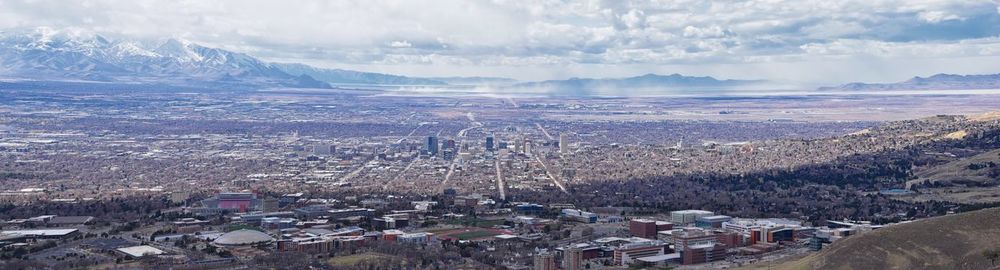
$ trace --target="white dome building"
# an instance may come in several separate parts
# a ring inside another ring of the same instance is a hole
[[[274,238],[267,234],[259,231],[245,229],[241,229],[223,234],[214,240],[213,244],[221,246],[240,246],[274,242]]]

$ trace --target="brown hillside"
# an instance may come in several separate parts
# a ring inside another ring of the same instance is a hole
[[[970,120],[975,121],[991,121],[1000,120],[1000,111],[992,111],[990,112],[989,112],[977,115],[970,116]]]
[[[989,163],[1000,164],[1000,148],[977,155],[924,169],[914,173],[918,179],[907,181],[907,187],[913,184],[945,181],[948,182],[959,182],[963,181],[970,182],[985,183],[998,180],[990,176],[990,173],[993,168],[985,167]],[[971,165],[980,165],[982,168],[972,168]]]
[[[847,238],[833,244],[816,254],[794,261],[779,265],[774,269],[1000,269],[1000,259],[995,266],[983,255],[983,251],[1000,249],[1000,208],[988,209],[922,220],[891,226],[868,233]]]

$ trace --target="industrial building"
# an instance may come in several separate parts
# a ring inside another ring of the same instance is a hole
[[[692,224],[696,222],[697,218],[702,217],[711,216],[715,214],[711,211],[699,210],[680,210],[670,212],[671,220],[672,223],[680,225],[687,225]]]
[[[574,209],[562,209],[560,212],[560,217],[564,219],[571,220],[579,222],[588,223],[597,223],[597,216],[595,213]]]
[[[723,223],[731,220],[733,217],[722,215],[714,215],[712,216],[705,216],[696,218],[695,225],[696,227],[705,228],[721,228]]]
[[[647,219],[634,219],[629,221],[629,231],[632,236],[647,238],[656,238],[657,230],[656,221]]]
[[[33,230],[12,230],[0,231],[0,239],[4,239],[7,241],[17,242],[17,240],[40,239],[62,239],[75,236],[79,234],[79,229],[35,229]]]
[[[167,252],[151,246],[145,245],[141,245],[139,246],[125,247],[116,249],[115,251],[120,254],[129,258],[139,258],[147,256],[151,256],[160,255]]]
[[[643,239],[639,238],[639,240],[632,238],[631,243],[624,244],[614,250],[613,257],[613,263],[616,265],[629,265],[639,258],[664,255],[667,248],[667,243],[659,240]]]

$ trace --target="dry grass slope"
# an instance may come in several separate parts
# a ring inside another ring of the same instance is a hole
[[[917,179],[908,181],[907,187],[913,184],[929,182],[948,181],[956,181],[987,182],[993,180],[997,180],[989,176],[989,168],[975,169],[970,169],[969,166],[975,164],[985,164],[989,162],[1000,164],[1000,149],[998,149],[967,158],[939,165],[916,172]]]
[[[990,112],[989,112],[977,115],[970,116],[969,120],[976,121],[991,121],[1000,120],[1000,111],[992,111]]]
[[[983,255],[983,251],[1000,249],[1000,207],[928,219],[888,227],[838,241],[820,252],[795,261],[788,262],[778,265],[773,269],[1000,269],[1000,260],[995,266]]]

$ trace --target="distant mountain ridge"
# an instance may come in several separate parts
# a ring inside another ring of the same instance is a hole
[[[124,83],[149,82],[216,87],[239,86],[272,86],[328,88],[328,84],[306,76],[295,76],[282,71],[273,65],[248,55],[198,45],[181,39],[170,39],[151,45],[129,40],[112,40],[100,35],[76,31],[61,31],[44,28],[25,31],[10,31],[0,32],[0,75],[44,80],[51,79],[59,80],[70,79]]]
[[[297,63],[270,63],[246,54],[203,46],[181,39],[168,39],[156,42],[144,42],[126,39],[116,40],[91,32],[79,30],[59,30],[44,28],[20,29],[0,31],[0,76],[38,80],[75,80],[132,84],[137,83],[205,88],[279,87],[328,88],[332,85],[345,84],[395,85],[426,85],[431,86],[455,84],[468,85],[512,83],[517,81],[509,78],[483,77],[455,77],[425,78],[338,69],[319,68]]]
[[[354,71],[339,69],[327,69],[314,67],[302,64],[292,63],[275,63],[275,67],[287,73],[294,75],[306,75],[331,84],[367,84],[390,85],[445,85],[449,83],[443,81],[425,78],[418,78],[378,73]]]
[[[544,94],[577,96],[631,94],[657,94],[688,91],[742,89],[768,86],[770,81],[719,79],[707,76],[664,75],[652,74],[622,78],[577,78],[531,82],[519,82],[515,79],[496,77],[412,77],[380,73],[321,68],[295,63],[271,63],[246,54],[199,45],[182,39],[168,39],[152,42],[110,38],[90,32],[72,29],[56,30],[47,28],[0,30],[0,77],[29,79],[41,81],[70,80],[135,84],[151,84],[211,89],[234,89],[280,87],[325,88],[349,84],[372,85],[441,86],[485,86],[502,91],[539,91]],[[958,88],[1000,88],[1000,75],[971,75],[967,76],[939,74],[928,78],[917,77],[903,83],[893,84],[869,84],[855,83],[829,89],[849,89]]]
[[[881,84],[877,83],[863,83],[857,82],[829,87],[821,87],[817,90],[826,91],[833,90],[856,91],[898,90],[946,90],[977,89],[1000,89],[1000,73],[996,74],[972,75],[938,74],[925,78],[918,76],[902,82]]]

